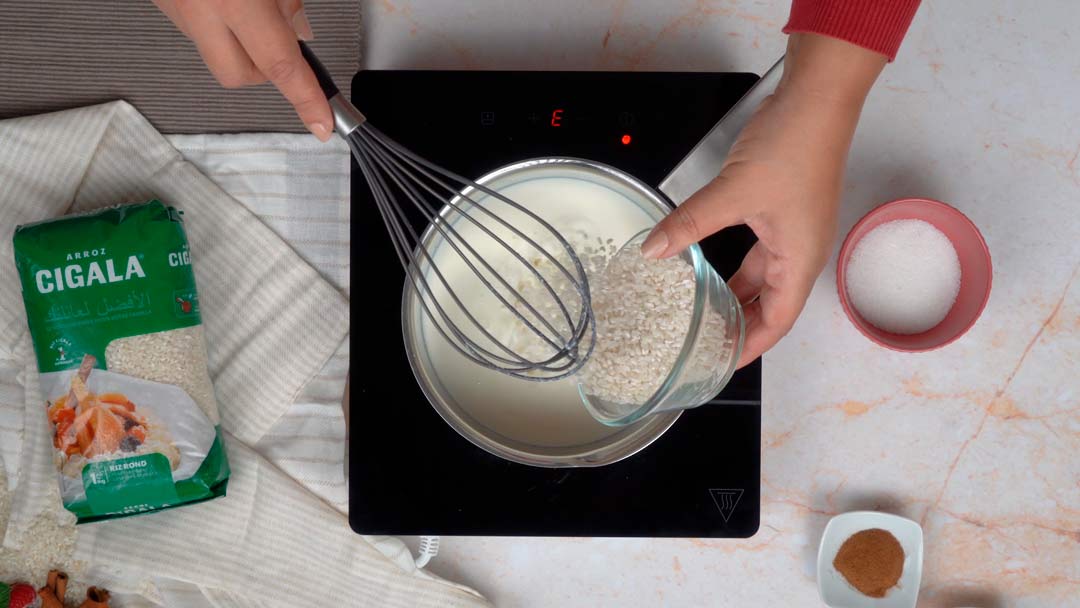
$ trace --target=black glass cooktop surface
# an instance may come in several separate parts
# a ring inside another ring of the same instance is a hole
[[[365,534],[730,537],[753,536],[759,523],[761,361],[738,372],[714,403],[684,413],[669,431],[638,454],[606,467],[545,469],[513,463],[487,453],[457,434],[431,407],[415,381],[406,358],[399,319],[404,276],[364,180],[354,162],[352,177],[352,305],[354,357],[351,376],[350,521],[354,531]],[[362,71],[351,82],[354,102],[380,130],[436,163],[473,179],[506,164],[541,156],[577,156],[612,165],[656,186],[758,78],[750,73],[707,73]],[[707,257],[726,279],[730,277],[755,239],[746,227],[736,227],[709,238],[702,245]]]

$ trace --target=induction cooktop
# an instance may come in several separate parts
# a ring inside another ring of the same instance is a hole
[[[361,534],[432,535],[749,537],[759,526],[761,361],[738,371],[726,388],[710,404],[685,412],[665,434],[642,451],[620,462],[596,468],[538,468],[506,461],[479,448],[457,434],[427,402],[408,365],[399,320],[404,276],[364,179],[354,161],[352,171],[352,299],[353,343],[359,352],[378,353],[355,359],[351,374],[350,523]],[[540,156],[577,156],[612,165],[656,186],[758,78],[745,73],[497,72],[491,71],[361,71],[352,81],[353,102],[386,134],[438,164],[473,179],[506,164]],[[732,275],[755,238],[747,227],[734,227],[702,242],[704,253],[725,279]]]

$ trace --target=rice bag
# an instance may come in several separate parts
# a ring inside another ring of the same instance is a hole
[[[193,503],[224,495],[230,473],[221,435],[217,404],[207,367],[207,357],[191,258],[180,212],[156,200],[16,227],[14,238],[15,259],[38,366],[62,500],[80,523],[146,512]]]

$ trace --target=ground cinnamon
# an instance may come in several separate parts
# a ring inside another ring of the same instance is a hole
[[[885,596],[889,589],[896,585],[902,575],[904,558],[904,553],[900,544],[893,535],[883,529],[871,529],[858,532],[843,542],[832,564],[856,590],[868,596],[878,598]]]

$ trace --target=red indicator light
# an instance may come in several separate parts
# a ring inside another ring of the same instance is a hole
[[[564,109],[555,109],[552,113],[550,123],[552,127],[561,127],[562,114],[563,114]]]
[[[622,135],[621,140],[620,140],[623,145],[628,145],[631,143],[632,139],[630,135],[629,134],[626,134]]]

